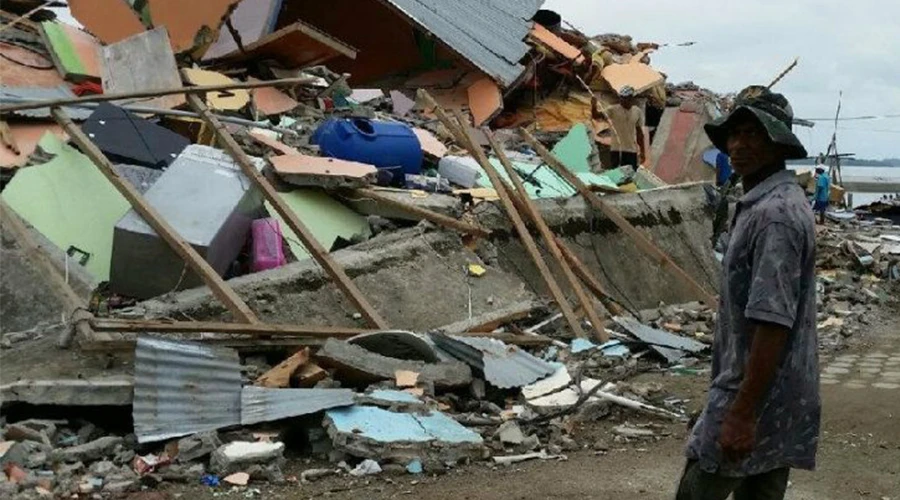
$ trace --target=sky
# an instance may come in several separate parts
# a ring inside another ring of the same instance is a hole
[[[795,115],[800,118],[834,118],[839,95],[843,91],[841,116],[900,115],[900,8],[900,3],[881,0],[856,0],[849,2],[838,0],[726,0],[546,0],[544,8],[556,11],[567,21],[589,35],[616,33],[631,35],[635,41],[670,43],[697,42],[691,47],[664,47],[652,56],[652,66],[668,75],[670,82],[690,81],[718,92],[735,92],[750,84],[767,84],[798,56],[800,64],[773,89],[790,99]],[[860,158],[900,158],[900,121],[899,117],[884,119],[840,122],[837,132],[839,152],[853,152]],[[835,130],[833,121],[818,122],[815,128],[795,127],[795,132],[811,154],[825,151]]]

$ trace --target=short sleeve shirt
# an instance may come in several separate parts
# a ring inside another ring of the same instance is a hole
[[[706,408],[694,428],[688,442],[687,457],[698,461],[704,471],[732,477],[744,477],[782,468],[814,469],[819,434],[820,412],[816,318],[814,217],[802,188],[797,183],[793,172],[785,170],[772,175],[741,198],[733,221],[723,263],[723,274],[717,326],[713,350],[712,379]],[[721,424],[743,381],[752,343],[754,321],[774,323],[791,329],[773,384],[758,411],[757,444],[751,455],[741,463],[729,463],[723,459],[718,442]]]
[[[644,126],[644,112],[639,106],[635,105],[628,109],[618,104],[609,107],[604,110],[610,120],[611,132],[611,141],[610,150],[615,151],[638,153],[638,148],[636,128]]]

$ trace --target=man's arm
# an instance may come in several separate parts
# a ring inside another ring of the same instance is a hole
[[[790,330],[786,327],[774,323],[756,322],[750,355],[745,371],[745,375],[737,395],[723,421],[719,442],[726,458],[732,461],[739,461],[751,453],[755,447],[758,413],[771,387],[780,363]]]

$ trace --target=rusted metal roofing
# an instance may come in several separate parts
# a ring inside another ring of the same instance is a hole
[[[485,380],[498,388],[511,388],[524,386],[551,374],[555,371],[554,366],[533,356],[515,346],[508,345],[498,340],[480,337],[470,337],[450,336],[438,333],[429,334],[439,348],[483,373]]]
[[[187,342],[170,341],[146,337],[139,337],[135,352],[135,366],[133,412],[134,430],[139,443],[153,442],[209,430],[241,425],[241,375],[239,358],[236,350]]]
[[[543,0],[385,0],[397,9],[505,87],[513,85],[526,69],[520,62],[531,48],[524,41],[531,29],[531,19],[543,3]]]

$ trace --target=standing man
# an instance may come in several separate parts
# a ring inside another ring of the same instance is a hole
[[[635,89],[626,85],[619,93],[620,103],[609,107],[600,107],[596,97],[592,97],[592,115],[594,119],[608,119],[611,128],[612,138],[611,146],[612,168],[628,165],[632,166],[636,169],[646,161],[646,152],[644,148],[644,111],[636,105]]]
[[[791,130],[793,114],[787,99],[761,86],[745,88],[737,97],[731,114],[705,126],[714,145],[730,156],[734,171],[741,177],[745,193],[737,205],[723,262],[723,278],[713,353],[712,380],[706,407],[693,429],[686,450],[688,460],[678,489],[677,500],[724,500],[733,492],[735,500],[783,500],[791,468],[814,469],[819,432],[820,410],[816,325],[815,256],[814,218],[803,189],[796,183],[794,172],[786,170],[785,160],[805,158],[808,154]]]
[[[830,196],[830,178],[826,171],[826,168],[821,157],[820,157],[816,166],[816,185],[814,201],[814,211],[818,214],[819,224],[825,224],[825,214],[829,204]]]

